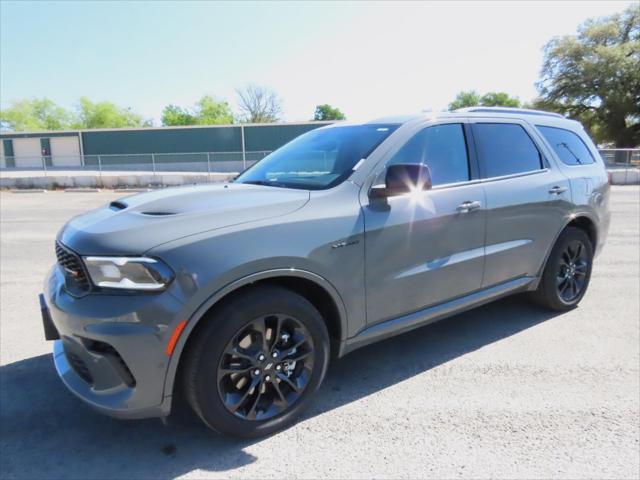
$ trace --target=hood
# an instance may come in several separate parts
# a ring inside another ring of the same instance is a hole
[[[158,245],[187,236],[226,227],[285,215],[302,207],[309,199],[309,191],[273,187],[241,184],[219,184],[164,189],[123,198],[103,207],[74,218],[68,222],[58,235],[58,240],[81,255],[139,255]]]

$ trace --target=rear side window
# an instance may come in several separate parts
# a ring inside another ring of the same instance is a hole
[[[392,158],[388,164],[424,164],[428,166],[431,174],[433,185],[438,185],[461,182],[469,180],[469,166],[463,124],[444,124],[425,128],[412,137]]]
[[[521,125],[504,123],[475,123],[474,131],[483,178],[488,178],[534,171],[542,168],[542,157],[534,143]]]
[[[581,138],[576,134],[568,130],[552,127],[537,125],[538,130],[549,143],[562,162],[568,165],[572,165],[591,164],[595,162],[594,158]]]

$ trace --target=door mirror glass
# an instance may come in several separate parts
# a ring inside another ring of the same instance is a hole
[[[377,198],[396,196],[412,192],[431,189],[432,185],[431,177],[429,169],[426,165],[420,164],[396,164],[387,166],[384,185],[377,185],[372,187],[370,193],[372,197]]]

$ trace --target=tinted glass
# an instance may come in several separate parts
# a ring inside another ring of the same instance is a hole
[[[524,129],[518,124],[478,123],[474,125],[474,130],[483,177],[487,178],[533,171],[542,168],[541,156],[535,145]]]
[[[413,137],[392,157],[389,164],[424,164],[428,166],[431,173],[433,185],[438,185],[465,181],[469,181],[469,166],[464,132],[462,124],[446,124],[425,128]]]
[[[317,190],[333,187],[348,178],[357,162],[371,154],[377,146],[398,128],[398,124],[373,124],[369,125],[345,126],[314,130],[299,137],[272,153],[253,166],[237,178],[235,182],[266,185],[280,187]]]
[[[570,131],[558,128],[543,126],[536,126],[540,132],[549,143],[563,163],[569,165],[590,164],[594,163],[594,159],[587,147],[578,135]]]

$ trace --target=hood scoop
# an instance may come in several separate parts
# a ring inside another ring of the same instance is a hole
[[[146,212],[141,212],[142,215],[155,216],[167,216],[174,215],[177,213],[176,212],[156,211],[144,211]]]
[[[121,201],[114,201],[110,203],[109,208],[115,211],[126,209],[128,206],[127,204]]]

